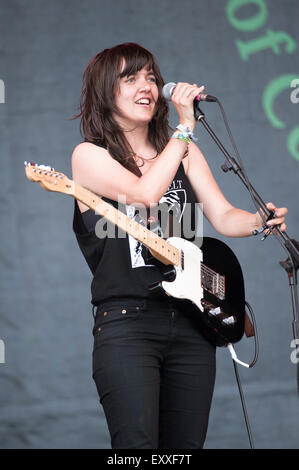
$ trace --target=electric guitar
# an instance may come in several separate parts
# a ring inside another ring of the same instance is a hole
[[[104,201],[97,195],[69,179],[64,175],[47,166],[24,162],[26,177],[33,182],[37,182],[46,190],[68,194],[86,205],[147,247],[154,259],[158,260],[158,264],[166,268],[161,271],[163,279],[159,284],[167,294],[178,299],[187,299],[190,303],[190,309],[194,309],[204,334],[210,342],[216,346],[222,346],[239,341],[243,337],[245,321],[245,296],[242,270],[236,257],[230,248],[222,242],[214,238],[204,237],[201,249],[191,242],[179,237],[171,237],[166,240],[156,234]]]

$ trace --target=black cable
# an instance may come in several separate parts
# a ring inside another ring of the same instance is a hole
[[[237,383],[241,401],[245,422],[249,439],[251,449],[254,449],[254,445],[251,430],[249,421],[246,407],[245,400],[242,388],[239,374],[237,364],[235,360],[233,360],[234,369]],[[259,350],[258,336],[257,331],[257,327],[254,313],[252,308],[249,303],[245,300],[245,304],[249,311],[253,324],[254,332],[255,346],[255,350],[254,357],[252,361],[249,366],[249,368],[253,367],[257,361]]]
[[[249,366],[249,368],[253,367],[257,361],[259,352],[258,332],[255,318],[253,310],[249,303],[246,301],[245,300],[245,305],[246,305],[250,313],[251,319],[253,324],[254,332],[255,350],[254,357],[252,361]]]
[[[247,430],[251,449],[254,449],[254,447],[251,430],[249,422],[246,408],[245,401],[241,385],[237,365],[235,361],[233,361],[234,368],[237,382],[241,400],[244,416]]]

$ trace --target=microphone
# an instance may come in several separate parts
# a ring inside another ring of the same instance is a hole
[[[171,98],[173,93],[176,86],[176,83],[172,82],[168,82],[170,83],[165,84],[163,88],[162,93],[165,99],[171,102]],[[214,102],[218,101],[217,100],[217,98],[211,95],[200,93],[196,97],[194,101],[197,105],[200,101]]]

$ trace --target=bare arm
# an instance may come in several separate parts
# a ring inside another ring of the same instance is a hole
[[[258,213],[253,213],[234,207],[224,196],[214,178],[204,157],[196,145],[192,143],[189,146],[189,166],[187,175],[196,195],[198,201],[203,203],[203,210],[206,217],[217,231],[225,236],[236,237],[244,237],[252,235],[253,229],[259,229],[262,225],[262,219]],[[271,221],[271,225],[276,224],[281,224],[280,228],[283,232],[286,228],[284,221],[284,216],[287,212],[287,208],[281,208],[277,209],[273,203],[267,203],[268,209],[276,209],[276,217]]]
[[[113,200],[118,201],[120,196],[125,196],[125,200],[127,204],[142,204],[148,207],[152,204],[157,204],[159,200],[166,191],[172,181],[187,148],[187,143],[181,140],[171,138],[164,150],[157,159],[140,178],[135,175],[124,167],[109,155],[108,151],[93,144],[89,143],[82,143],[75,147],[72,156],[72,172],[74,181],[95,193]]]

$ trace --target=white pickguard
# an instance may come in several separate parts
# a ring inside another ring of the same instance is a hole
[[[184,251],[184,269],[180,266],[174,266],[176,271],[176,277],[174,281],[170,282],[166,281],[162,281],[162,286],[165,291],[172,296],[178,298],[182,298],[190,300],[202,311],[204,310],[201,303],[203,296],[203,289],[201,285],[201,263],[203,259],[202,251],[193,243],[184,239],[177,237],[171,237],[166,240],[169,243],[180,250]]]

